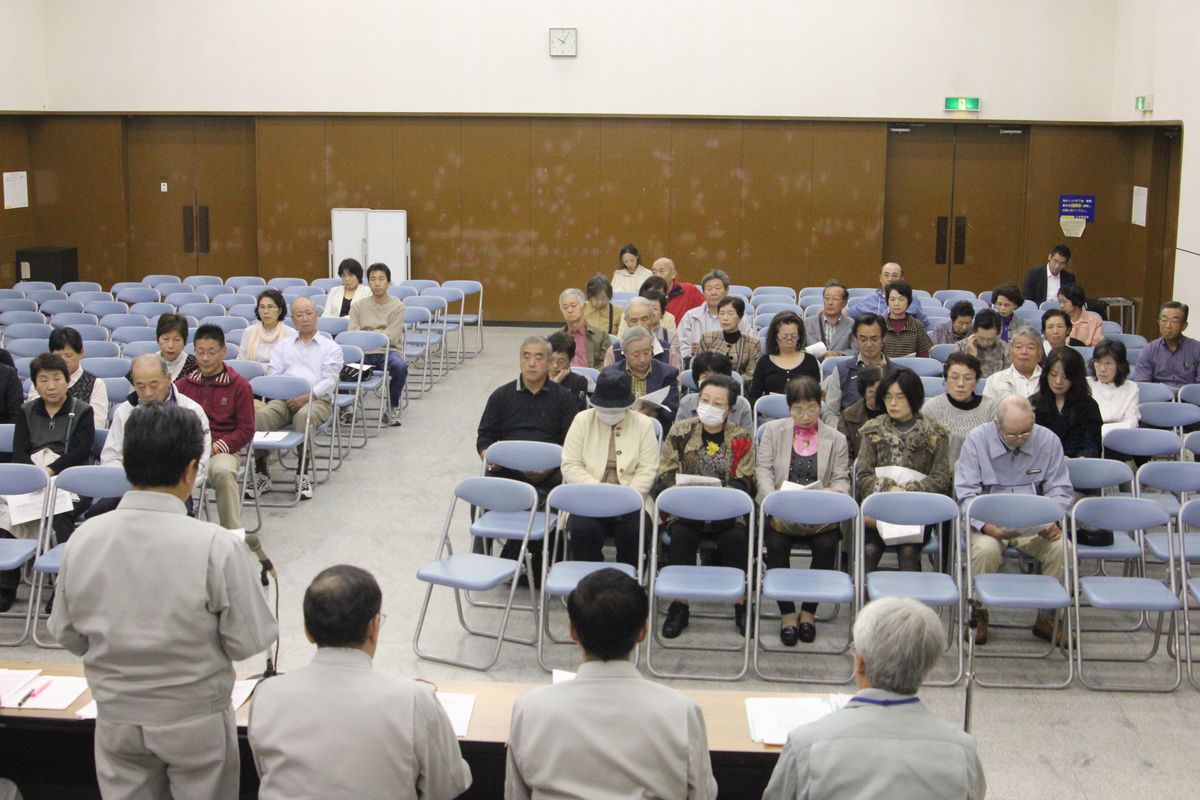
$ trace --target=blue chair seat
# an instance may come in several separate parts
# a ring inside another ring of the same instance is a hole
[[[1114,541],[1112,546],[1095,546],[1076,544],[1076,551],[1080,559],[1131,560],[1141,557],[1141,551],[1138,545],[1127,533],[1119,532],[1114,532]]]
[[[421,331],[432,332],[446,330],[447,332],[457,330],[459,326],[458,323],[447,320],[444,326],[441,322],[419,323],[415,324],[414,328]]]
[[[976,593],[980,601],[986,606],[1006,608],[1032,608],[1036,609],[1065,608],[1071,604],[1070,596],[1060,583],[1050,576],[1006,573],[990,573],[977,575],[974,579]]]
[[[525,527],[529,519],[529,513],[524,511],[512,512],[487,511],[478,517],[472,525],[470,531],[472,535],[478,537],[504,539],[520,539],[524,537]],[[530,541],[543,539],[546,519],[546,512],[536,512],[533,519],[533,526],[530,536]],[[552,513],[549,523],[552,528],[557,525],[557,515]]]
[[[47,574],[58,574],[61,568],[62,554],[67,544],[65,542],[57,545],[44,553],[35,560],[33,569],[37,572]]]
[[[656,597],[671,599],[687,599],[699,601],[719,601],[734,602],[742,600],[746,590],[745,571],[730,567],[713,567],[682,565],[672,565],[664,568],[659,572],[654,588]]]
[[[840,571],[819,569],[777,569],[768,570],[764,579],[762,593],[765,598],[778,601],[794,601],[843,604],[851,602],[855,596],[852,581],[848,575]]]
[[[636,570],[630,565],[617,562],[595,562],[566,561],[555,563],[548,573],[543,587],[548,596],[564,596],[569,594],[583,578],[592,573],[602,569],[613,568],[620,570],[632,578],[636,578]]]
[[[949,576],[941,573],[925,573],[876,571],[869,573],[866,577],[867,590],[873,600],[885,597],[910,597],[931,606],[943,606],[957,603],[959,599],[959,591],[957,586]]]
[[[420,334],[411,333],[406,336],[406,342],[411,342],[415,344],[423,344],[436,345],[441,343],[442,339],[442,335],[430,334],[428,333]]]
[[[282,439],[275,441],[263,442],[257,441],[253,443],[253,450],[288,450],[293,449],[302,445],[304,441],[304,435],[302,432],[288,431]]]
[[[22,566],[32,558],[37,549],[38,543],[36,539],[0,539],[0,570],[11,570]]]
[[[468,325],[477,323],[479,318],[477,314],[446,314],[441,317],[449,323],[459,323]]]
[[[339,408],[345,408],[354,405],[357,397],[353,394],[343,394],[339,393],[336,397],[336,406]]]
[[[1169,558],[1167,533],[1146,533],[1145,539],[1148,550],[1158,561],[1167,562]],[[1192,532],[1183,534],[1186,538],[1184,545],[1188,563],[1200,563],[1200,533]],[[1175,557],[1179,557],[1178,548],[1176,547]]]
[[[422,567],[417,574],[418,579],[426,583],[474,591],[484,591],[494,588],[515,575],[519,565],[517,561],[479,554],[469,553],[450,556]]]
[[[1157,580],[1147,578],[1100,576],[1093,576],[1080,579],[1080,586],[1084,597],[1090,605],[1096,608],[1119,610],[1141,610],[1163,612],[1177,611],[1182,608],[1179,598],[1173,595],[1166,585]]]

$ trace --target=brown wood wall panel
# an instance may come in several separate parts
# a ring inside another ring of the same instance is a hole
[[[326,201],[328,207],[396,209],[393,193],[393,120],[388,118],[333,118],[326,123]]]
[[[5,209],[0,201],[0,285],[8,287],[16,282],[15,261],[15,250],[37,244],[34,234],[34,214],[33,207],[37,200],[33,175],[33,164],[30,154],[28,124],[24,117],[0,118],[0,172],[24,171],[30,174],[30,207],[18,209]]]
[[[399,208],[407,209],[409,235],[412,241],[412,276],[440,281],[469,277],[461,268],[462,246],[463,162],[461,128],[459,121],[444,119],[396,120],[392,130],[394,159],[393,196]]]
[[[810,265],[794,282],[803,285],[817,285],[834,276],[850,286],[872,286],[877,284],[882,255],[886,176],[887,126],[881,123],[813,123],[812,238]]]
[[[259,271],[264,278],[298,276],[311,280],[327,276],[330,217],[325,198],[325,122],[320,118],[259,117],[256,121],[255,141],[256,145],[258,245]]]
[[[34,224],[40,244],[78,247],[80,278],[108,285],[132,278],[128,266],[128,220],[124,165],[124,129],[120,117],[55,117],[30,119],[30,154],[36,169],[33,182],[37,189],[34,208]]]
[[[611,276],[615,255],[603,252],[600,245],[601,178],[600,127],[597,120],[536,120],[531,123],[531,194],[530,215],[532,280],[529,301],[533,307],[553,320],[559,292],[566,286],[583,286],[596,271]]]
[[[742,210],[742,123],[737,121],[704,121],[680,120],[672,123],[671,170],[670,239],[672,252],[691,274],[699,278],[703,272],[718,268],[736,274],[739,263],[740,229]]]
[[[183,207],[195,205],[195,126],[193,118],[173,117],[132,117],[126,121],[126,168],[129,210],[129,277],[137,280],[148,274],[188,275],[196,272],[196,254],[183,252]],[[167,181],[169,191],[161,193],[160,184]]]
[[[531,268],[530,191],[530,121],[514,119],[471,119],[462,121],[463,176],[462,233],[462,269],[464,275],[481,276],[488,286],[489,318],[504,320],[528,319],[542,321],[560,318],[556,307],[535,307],[530,302]]]
[[[256,156],[254,119],[247,117],[204,117],[195,119],[195,164],[196,200],[199,207],[208,209],[210,224],[209,250],[199,254],[194,272],[201,274],[213,274],[225,278],[236,275],[259,275],[256,203]]]
[[[601,256],[597,268],[610,275],[618,268],[617,254],[622,246],[630,242],[639,248],[642,262],[648,267],[659,257],[673,257],[683,280],[697,280],[700,276],[684,258],[669,250],[671,167],[671,122],[663,120],[600,120],[601,148],[599,170],[601,182],[600,235]]]
[[[740,227],[740,257],[734,272],[738,283],[754,286],[785,282],[793,286],[809,265],[812,243],[812,213],[813,132],[811,125],[795,122],[750,121],[742,125],[742,213]]]

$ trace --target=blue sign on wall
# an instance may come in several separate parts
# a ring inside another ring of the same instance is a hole
[[[1083,217],[1089,222],[1094,222],[1095,206],[1095,195],[1068,195],[1064,194],[1059,197],[1059,217]]]

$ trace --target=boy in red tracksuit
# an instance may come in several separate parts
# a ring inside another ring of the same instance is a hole
[[[250,384],[246,379],[225,365],[226,348],[223,329],[214,325],[201,325],[194,337],[195,356],[198,367],[179,376],[176,389],[199,404],[208,416],[212,440],[208,477],[208,483],[215,489],[220,523],[226,529],[240,529],[241,491],[237,476],[240,463],[239,454],[253,439],[255,428],[255,409]]]

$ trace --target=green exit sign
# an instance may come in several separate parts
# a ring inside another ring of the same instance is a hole
[[[1144,96],[1137,96],[1135,99],[1135,109],[1138,111],[1152,111],[1154,107],[1154,95],[1146,95]]]
[[[946,97],[945,102],[944,109],[948,111],[979,111],[980,102],[978,97]]]

